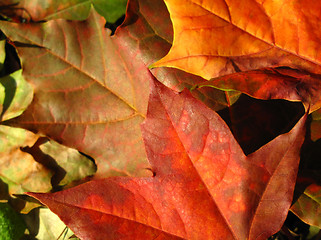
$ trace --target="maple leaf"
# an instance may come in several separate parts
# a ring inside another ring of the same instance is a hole
[[[120,38],[129,45],[135,45],[139,42],[141,53],[141,60],[148,66],[163,56],[170,48],[172,44],[172,26],[167,8],[162,0],[129,0],[125,20],[116,33],[117,37]],[[197,83],[204,82],[203,78],[176,69],[162,68],[151,70],[152,74],[161,82],[167,86],[177,91],[181,91],[186,87],[190,87]],[[155,14],[156,11],[159,14]]]
[[[162,0],[129,0],[125,21],[119,28],[115,37],[122,39],[129,46],[135,46],[139,42],[141,53],[140,59],[141,59],[147,67],[163,56],[170,48],[172,44],[172,26],[167,8]],[[182,91],[185,87],[190,89],[194,84],[202,83],[204,79],[177,69],[167,68],[155,68],[150,71],[158,80],[171,89],[178,91]],[[239,95],[239,93],[232,92],[226,92],[215,89],[195,88],[192,92],[194,96],[200,99],[213,109],[215,110],[219,110],[234,103]]]
[[[105,20],[93,11],[88,20],[80,22],[72,22],[60,19],[39,24],[18,24],[2,22],[0,27],[12,40],[20,43],[17,48],[22,62],[24,78],[34,86],[34,100],[27,110],[17,119],[13,120],[12,125],[26,128],[45,135],[67,146],[72,147],[91,156],[96,160],[98,168],[97,175],[120,174],[132,174],[137,170],[148,166],[143,146],[139,124],[145,119],[149,90],[148,79],[153,77],[141,61],[132,61],[136,54],[132,51],[128,51],[123,42],[109,36],[110,31],[103,28]]]
[[[321,55],[319,54],[321,35],[318,24],[320,13],[317,9],[321,7],[321,2],[309,1],[286,0],[276,1],[259,1],[248,0],[244,1],[232,0],[227,2],[218,0],[164,0],[169,10],[174,30],[174,39],[172,48],[166,56],[150,67],[158,67],[163,66],[174,67],[210,79],[235,73],[259,69],[255,75],[246,73],[227,76],[216,82],[212,82],[214,86],[223,89],[234,89],[251,95],[255,97],[269,98],[276,93],[274,89],[281,90],[278,97],[291,100],[302,100],[312,105],[311,111],[315,110],[321,106],[321,100],[319,94],[314,93],[320,91]],[[292,74],[288,69],[289,77],[279,78],[275,72],[271,74],[265,68],[284,66],[292,68]],[[308,94],[303,92],[295,93],[295,89],[290,87],[296,84],[301,85]],[[260,92],[254,92],[246,86],[264,89],[265,95]],[[278,78],[277,82],[270,79],[274,77]],[[299,74],[302,70],[306,74]],[[269,80],[273,82],[269,87]]]
[[[16,42],[18,52],[22,60],[23,75],[35,88],[35,98],[31,105],[22,116],[10,122],[11,125],[23,127],[35,132],[39,132],[67,146],[72,147],[91,156],[97,161],[98,169],[96,176],[140,174],[137,170],[148,166],[141,136],[139,125],[143,120],[146,113],[149,92],[148,79],[154,78],[146,67],[157,59],[169,49],[171,26],[168,18],[168,23],[164,29],[157,24],[164,18],[150,17],[156,9],[166,17],[168,13],[164,4],[161,0],[155,1],[130,1],[128,10],[124,25],[110,38],[108,30],[103,29],[104,20],[93,11],[87,21],[81,22],[70,22],[63,20],[54,20],[46,23],[36,24],[14,24],[3,21],[0,26],[9,38]],[[196,83],[201,83],[204,79],[179,71],[162,69],[153,71],[154,76],[175,90],[180,90],[185,86],[190,86]],[[230,104],[229,96],[234,96],[217,90],[210,92],[202,89],[193,92],[215,109],[220,109]]]
[[[51,194],[28,193],[46,205],[64,221],[78,237],[88,239],[147,239],[265,239],[280,229],[290,206],[298,167],[300,147],[304,138],[305,115],[289,133],[281,135],[252,154],[245,156],[224,121],[213,111],[197,100],[186,89],[181,93],[174,92],[159,83],[155,82],[151,92],[147,117],[142,126],[143,136],[147,154],[154,171],[154,177],[144,178],[114,177],[89,182],[71,189]]]

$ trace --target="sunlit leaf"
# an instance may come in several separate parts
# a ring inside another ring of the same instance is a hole
[[[13,122],[18,125],[43,134],[67,146],[74,148],[94,158],[98,167],[97,176],[140,174],[138,171],[148,166],[144,149],[139,125],[145,117],[149,90],[149,79],[153,77],[134,51],[127,51],[126,42],[109,36],[109,30],[103,28],[105,20],[93,11],[88,20],[80,22],[73,22],[62,20],[57,20],[39,24],[15,24],[4,22],[0,23],[0,28],[14,41],[24,44],[18,48],[18,52],[21,57],[24,77],[34,86],[35,96],[32,104],[23,115]]]
[[[153,68],[162,66],[173,67],[201,76],[207,80],[235,73],[243,73],[233,75],[230,82],[229,75],[217,82],[212,82],[217,88],[232,89],[247,93],[248,87],[243,85],[264,90],[265,94],[253,95],[265,99],[275,95],[275,89],[279,89],[281,98],[293,100],[302,100],[312,105],[311,110],[315,110],[321,106],[321,100],[317,92],[321,90],[321,85],[319,80],[321,71],[321,57],[319,53],[321,36],[318,21],[321,16],[318,10],[321,6],[321,2],[311,1],[284,0],[278,1],[259,1],[248,0],[244,1],[232,0],[227,2],[219,0],[164,0],[169,10],[174,30],[174,37],[173,46],[165,57],[152,65]],[[274,72],[266,72],[265,68],[285,66],[294,69],[298,69],[286,76],[280,81],[272,81],[270,86],[269,78],[275,78]],[[293,87],[285,85],[298,85],[300,98],[293,96]],[[243,72],[257,69],[256,77]],[[295,73],[304,71],[303,75]]]
[[[300,146],[303,142],[305,117],[288,133],[278,137],[249,156],[245,156],[225,123],[217,114],[195,99],[187,90],[179,94],[171,91],[156,82],[150,98],[147,118],[142,127],[146,150],[154,173],[154,177],[142,178],[116,177],[89,182],[74,188],[52,194],[29,193],[45,204],[63,220],[80,238],[89,239],[236,239],[264,240],[280,229],[290,207],[299,161]]]
[[[37,239],[46,240],[52,240],[54,239],[61,240],[65,239],[66,240],[73,235],[73,233],[69,228],[66,233],[66,226],[59,218],[59,217],[46,208],[43,208],[39,209],[39,230],[37,235],[36,236]],[[61,237],[58,239],[59,235]]]

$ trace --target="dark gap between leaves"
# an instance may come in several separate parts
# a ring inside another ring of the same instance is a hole
[[[218,113],[227,124],[246,155],[254,152],[272,140],[276,137],[289,131],[294,127],[297,122],[303,115],[305,111],[303,105],[297,102],[292,102],[284,100],[263,100],[255,99],[243,94],[231,107],[218,111]]]
[[[107,22],[106,21],[105,28],[107,28],[111,30],[111,34],[110,34],[111,36],[114,35],[115,32],[117,28],[118,27],[122,24],[125,18],[125,15],[124,15],[118,19],[115,23],[111,23]]]

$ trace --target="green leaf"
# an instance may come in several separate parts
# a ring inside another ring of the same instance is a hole
[[[71,182],[80,180],[88,176],[94,175],[96,171],[96,167],[94,163],[89,159],[85,156],[81,154],[76,150],[71,148],[66,147],[51,140],[52,141],[47,141],[39,146],[39,149],[45,154],[49,156],[54,159],[57,164],[56,169],[56,174],[61,176],[57,176],[62,180],[59,179],[58,185],[63,186],[71,183]]]
[[[3,240],[7,240],[20,239],[24,233],[26,227],[21,217],[11,208],[9,204],[5,203],[0,203],[0,239]]]
[[[68,228],[66,233],[65,230],[66,226],[59,218],[59,217],[52,212],[47,208],[40,208],[39,211],[39,230],[37,235],[36,236],[37,239],[45,240],[49,240],[58,239],[58,238],[62,233],[62,236],[58,240],[67,239],[73,235],[73,232],[69,229]]]
[[[321,217],[320,219],[321,213],[321,186],[316,184],[312,184],[306,188],[304,192],[295,203],[291,208],[291,211],[296,214],[299,218],[308,224],[311,225],[321,228]]]
[[[5,52],[5,45],[6,41],[4,40],[0,40],[0,72],[3,68],[3,67],[6,55]]]
[[[18,116],[22,114],[22,113],[28,106],[31,102],[33,98],[33,90],[30,84],[25,81],[22,75],[22,70],[19,70],[9,75],[1,78],[0,79],[0,103],[1,111],[0,120],[4,121]]]
[[[0,125],[0,177],[4,182],[8,184],[9,192],[11,194],[22,194],[25,192],[33,190],[34,191],[48,192],[51,188],[51,176],[54,174],[39,163],[35,161],[31,154],[21,151],[21,147],[31,146],[37,141],[38,136],[23,129],[16,128]]]
[[[127,2],[127,0],[92,0],[95,10],[101,15],[109,22],[113,23],[117,21],[121,16],[125,14]]]
[[[69,20],[85,20],[89,16],[90,10],[93,6],[99,14],[100,14],[109,22],[113,23],[117,21],[121,16],[125,14],[127,0],[45,0],[37,1],[23,0],[19,1],[15,0],[4,0],[0,5],[1,6],[19,3],[18,5],[13,5],[11,10],[14,14],[11,11],[11,15],[19,16],[25,19],[30,20],[37,21],[58,19],[61,18]]]

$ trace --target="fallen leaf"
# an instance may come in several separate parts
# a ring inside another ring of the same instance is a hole
[[[291,101],[302,101],[307,109],[308,109],[312,112],[320,108],[321,98],[319,93],[321,89],[321,85],[320,76],[302,71],[286,68],[276,68],[272,69],[263,69],[237,73],[232,74],[210,80],[197,85],[197,87],[218,87],[223,90],[237,89],[253,97],[261,99],[285,99]]]
[[[245,156],[224,121],[213,111],[197,100],[186,90],[181,93],[174,92],[155,82],[151,93],[148,110],[148,115],[142,127],[146,151],[154,173],[154,177],[144,178],[116,177],[92,181],[67,190],[51,194],[28,193],[46,205],[64,221],[67,226],[71,228],[76,235],[84,239],[145,239],[253,239],[257,240],[266,239],[281,228],[290,207],[299,161],[300,147],[304,138],[305,115],[289,133],[281,135],[252,154]]]
[[[9,204],[5,203],[0,203],[0,225],[1,229],[0,234],[0,238],[4,240],[15,239],[21,239],[23,235],[26,228],[25,224],[22,219],[20,214],[19,216],[12,208],[11,208]]]
[[[294,204],[292,205],[290,210],[295,214],[303,221],[310,225],[321,227],[320,213],[321,209],[321,163],[319,160],[321,157],[321,139],[314,142],[312,141],[305,141],[305,145],[302,150],[300,163],[300,167],[296,184],[294,198]]]
[[[24,80],[21,69],[11,74],[0,78],[0,109],[1,107],[0,121],[4,121],[21,115],[24,110],[28,107],[31,102],[33,98],[33,90],[30,84]]]
[[[145,119],[149,90],[148,79],[153,77],[143,63],[136,57],[135,48],[128,51],[125,43],[109,36],[110,31],[103,28],[105,20],[93,11],[88,20],[80,22],[72,22],[64,20],[55,20],[44,23],[34,24],[16,24],[5,22],[0,22],[0,27],[11,40],[21,43],[17,47],[22,62],[24,78],[34,86],[34,100],[28,109],[19,118],[14,120],[14,124],[45,135],[69,147],[75,148],[94,158],[98,167],[96,176],[121,175],[139,174],[138,170],[148,167],[139,125]]]
[[[22,151],[21,147],[31,146],[35,143],[39,136],[23,129],[16,128],[0,125],[0,177],[8,186],[9,195],[18,194],[23,194],[28,191],[47,192],[51,190],[51,178],[53,173],[37,162],[34,159],[30,154]]]
[[[63,239],[67,239],[73,235],[73,232],[67,228],[67,232],[64,234],[61,233],[65,232],[66,225],[59,219],[59,217],[46,208],[40,208],[39,211],[39,229],[38,233],[35,237],[38,239],[45,240],[49,240],[58,239],[56,240]],[[57,238],[60,237],[62,238]]]
[[[124,24],[112,38],[108,36],[109,31],[103,29],[103,19],[93,12],[90,18],[84,22],[69,22],[62,20],[58,20],[40,24],[13,24],[2,22],[1,28],[9,38],[18,43],[17,48],[22,60],[24,77],[35,86],[35,99],[30,107],[21,118],[16,119],[11,124],[44,134],[57,141],[67,146],[72,147],[93,157],[98,165],[96,176],[143,174],[137,170],[148,167],[143,147],[139,125],[145,117],[149,92],[148,87],[148,81],[152,76],[146,67],[169,49],[170,44],[160,36],[165,36],[167,32],[155,24],[161,20],[150,15],[159,5],[160,13],[167,13],[163,1],[157,1],[130,1],[127,17]],[[204,79],[180,72],[162,70],[153,72],[155,76],[175,90],[180,90],[185,86],[202,82]],[[195,93],[216,110],[221,109],[231,104],[224,91],[214,90],[211,94],[201,95],[206,92],[198,89]],[[95,43],[101,38],[101,45]],[[71,80],[65,85],[66,78]],[[63,47],[58,43],[67,43]],[[155,46],[161,46],[154,51]]]
[[[148,66],[164,55],[170,49],[172,42],[172,26],[166,6],[162,0],[130,0],[128,4],[128,8],[126,13],[126,17],[123,23],[116,32],[116,37],[126,44],[126,46],[136,46],[138,43],[141,54],[140,58],[146,66]],[[177,91],[181,91],[186,87],[190,87],[197,83],[201,83],[205,80],[200,77],[186,73],[177,69],[159,68],[151,71],[158,80],[167,86]]]
[[[23,194],[28,191],[45,192],[59,189],[76,181],[88,181],[87,177],[92,176],[96,170],[95,164],[89,159],[74,149],[68,148],[48,139],[41,137],[23,129],[0,125],[0,179],[7,184],[7,190],[4,189],[3,196],[4,198],[7,191],[10,196]],[[17,207],[18,210],[24,213],[27,213],[34,208],[40,206],[31,202],[25,201],[23,209]],[[23,202],[20,200],[17,204],[17,206]]]
[[[304,192],[293,205],[292,205],[290,210],[300,218],[301,220],[310,225],[316,226],[320,228],[321,228],[321,217],[320,219],[321,211],[321,186],[320,186],[316,184],[312,184],[306,188]]]
[[[0,40],[0,71],[2,71],[6,55],[5,52],[5,45],[6,41],[4,40]]]
[[[121,39],[129,46],[136,46],[138,41],[141,54],[141,59],[147,67],[148,66],[164,55],[170,49],[172,42],[172,26],[166,6],[162,0],[129,0],[126,17],[123,23],[116,32],[116,38]],[[175,91],[182,91],[185,87],[190,88],[196,84],[204,82],[203,78],[193,75],[177,69],[167,68],[157,68],[151,69],[151,73],[162,83]],[[215,110],[219,110],[231,105],[235,102],[238,96],[235,92],[228,93],[215,89],[210,90],[202,88],[195,88],[192,92],[194,96],[200,99],[210,107]]]
[[[57,0],[43,0],[39,1],[21,0],[3,0],[0,4],[0,9],[3,8],[3,12],[9,16],[18,16],[27,21],[38,21],[58,19],[61,18],[69,20],[85,20],[89,16],[90,10],[93,6],[97,12],[104,16],[106,20],[113,23],[125,13],[127,0]]]
[[[93,176],[97,170],[94,162],[74,149],[66,147],[53,141],[46,140],[37,145],[37,149],[41,151],[45,155],[49,156],[55,162],[47,162],[49,168],[51,167],[55,172],[57,176],[57,184],[60,186],[64,186],[69,184],[74,181],[78,181],[83,179],[89,176]]]
[[[232,89],[247,93],[248,88],[243,85],[247,85],[256,89],[264,89],[264,93],[256,91],[254,97],[265,98],[276,94],[275,89],[279,90],[282,98],[292,100],[302,100],[312,105],[311,111],[321,107],[321,98],[314,93],[320,91],[321,56],[319,52],[321,37],[317,20],[321,17],[319,10],[321,6],[321,2],[296,0],[266,1],[259,1],[248,0],[244,1],[232,0],[227,2],[218,0],[164,0],[169,10],[174,30],[174,37],[173,46],[165,57],[155,63],[150,67],[158,67],[162,66],[173,67],[201,76],[207,80],[223,76],[227,77],[213,82],[217,88]],[[285,66],[294,69],[295,73],[290,73],[289,77],[272,81],[270,86],[270,79],[275,77],[275,73],[264,69]],[[300,91],[297,97],[289,85],[302,85],[307,93]],[[307,74],[295,74],[298,68]],[[249,70],[258,70],[253,74],[259,77],[255,79]],[[235,74],[231,76],[225,76],[236,72],[241,72],[241,74]],[[307,75],[311,73],[311,78]]]

